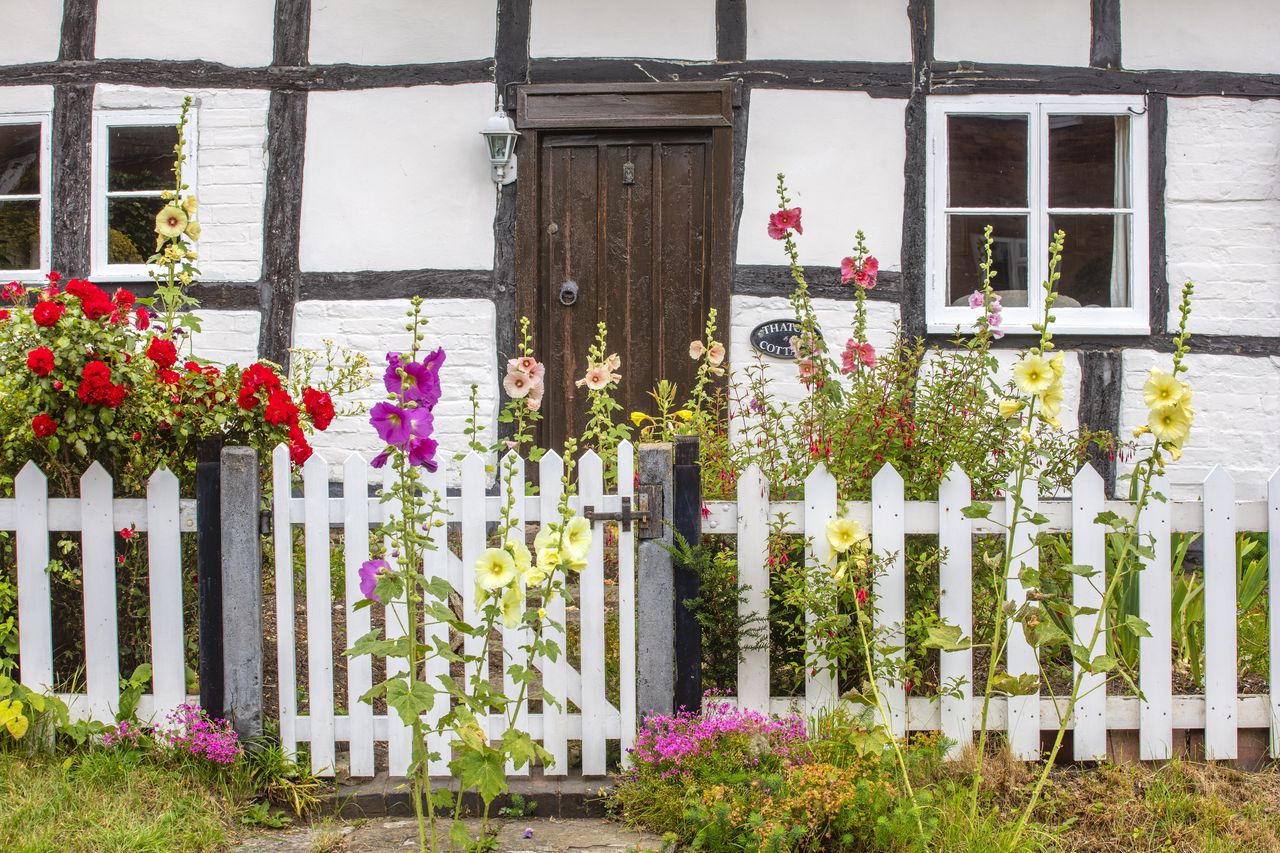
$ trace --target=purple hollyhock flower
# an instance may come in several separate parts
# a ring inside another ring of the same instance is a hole
[[[389,458],[390,452],[390,448],[384,450],[373,458],[370,463],[371,467],[376,469],[380,469],[384,467]]]
[[[370,422],[382,440],[388,444],[402,446],[408,441],[413,431],[413,424],[410,411],[385,401],[374,405],[370,413]]]
[[[375,591],[379,574],[385,571],[390,571],[390,565],[383,559],[375,559],[364,562],[358,571],[360,589],[365,598],[376,601],[380,601]]]
[[[437,441],[429,436],[423,436],[414,439],[409,446],[408,452],[410,465],[424,467],[431,472],[435,472],[438,468],[438,463],[435,457],[438,447]]]
[[[389,363],[384,375],[384,384],[388,392],[395,395],[405,402],[414,402],[429,410],[439,401],[442,392],[439,376],[439,369],[445,358],[444,348],[438,348],[421,362],[403,360],[403,353],[388,353],[387,358]]]

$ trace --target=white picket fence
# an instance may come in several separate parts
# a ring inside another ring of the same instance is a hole
[[[396,508],[369,494],[369,482],[389,483],[393,470],[373,471],[363,456],[352,454],[342,465],[342,497],[330,497],[330,465],[317,453],[304,465],[302,496],[292,497],[288,448],[281,446],[273,454],[273,473],[280,738],[291,753],[301,741],[308,743],[312,770],[320,775],[333,775],[339,742],[347,744],[348,773],[355,778],[375,775],[375,743],[386,743],[390,774],[404,776],[411,757],[410,731],[395,714],[378,713],[359,699],[373,683],[373,660],[367,655],[348,660],[346,708],[335,709],[333,659],[371,629],[371,609],[354,609],[360,599],[358,569],[369,556],[369,532]],[[616,706],[606,697],[606,615],[603,525],[596,525],[587,567],[581,574],[573,606],[578,608],[580,635],[577,669],[562,652],[555,661],[534,660],[546,690],[561,700],[561,708],[545,702],[541,712],[522,714],[516,723],[542,743],[555,759],[546,775],[565,775],[569,770],[569,741],[580,741],[583,774],[606,774],[606,740],[619,740],[625,756],[636,731],[635,556],[633,531],[618,531],[618,570],[620,701]],[[426,555],[421,571],[429,577],[445,577],[460,596],[468,619],[476,614],[474,565],[488,543],[489,525],[497,521],[506,493],[506,474],[499,477],[501,493],[487,494],[485,459],[473,453],[458,463],[459,495],[446,498],[450,526],[433,531],[436,549]],[[628,442],[618,449],[618,493],[604,494],[602,462],[593,451],[582,455],[577,468],[578,494],[571,502],[575,510],[587,504],[599,511],[620,511],[622,498],[634,496],[634,450]],[[294,588],[294,552],[281,532],[303,527],[307,656],[307,714],[299,713]],[[548,453],[538,462],[540,494],[516,500],[516,515],[528,526],[556,517],[565,463],[556,453]],[[331,531],[342,529],[345,578],[345,637],[334,637],[330,571]],[[508,667],[519,663],[524,629],[503,630],[505,692],[515,695]],[[425,486],[445,496],[451,462],[441,460],[439,470],[425,476]],[[432,774],[446,775],[449,750],[443,738],[435,737],[427,746],[442,757],[431,765]],[[499,463],[502,473],[510,462],[516,468],[511,490],[524,497],[524,461],[513,454]],[[567,603],[560,597],[547,604],[548,619],[565,625]],[[406,614],[389,611],[386,616],[387,636],[399,635]],[[448,547],[449,529],[460,533],[461,555],[454,555]],[[429,678],[448,674],[447,663],[432,659]],[[489,721],[491,735],[501,735],[506,720],[495,714]],[[470,639],[467,653],[478,654],[483,640]],[[431,713],[436,720],[445,710],[439,705]],[[551,635],[563,647],[564,637]]]
[[[1108,730],[1138,730],[1142,760],[1159,760],[1173,756],[1173,730],[1204,729],[1207,759],[1235,759],[1239,728],[1270,728],[1272,756],[1280,755],[1280,602],[1280,470],[1270,479],[1266,501],[1236,501],[1233,477],[1219,466],[1204,480],[1202,500],[1152,501],[1140,517],[1140,531],[1154,538],[1156,556],[1140,575],[1140,617],[1149,624],[1151,636],[1140,641],[1139,683],[1144,699],[1094,690],[1079,701],[1071,722],[1075,760],[1105,759]],[[905,611],[904,535],[936,536],[946,555],[940,567],[941,617],[972,636],[972,536],[1005,533],[997,524],[1009,516],[1010,499],[994,507],[989,521],[965,518],[961,511],[971,503],[970,480],[956,467],[941,485],[938,501],[904,501],[903,479],[888,465],[873,478],[871,500],[845,504],[845,512],[870,531],[873,551],[888,562],[873,584],[883,627],[900,645]],[[753,465],[737,481],[737,501],[709,502],[703,534],[737,535],[738,582],[748,589],[743,616],[768,615],[768,524],[785,516],[784,532],[805,535],[810,543],[806,559],[826,560],[830,554],[824,527],[838,510],[835,480],[823,465],[810,472],[801,501],[770,501],[767,478]],[[1203,533],[1205,600],[1205,684],[1203,696],[1172,694],[1171,607],[1171,533]],[[1269,532],[1270,694],[1237,695],[1236,532]],[[908,697],[902,685],[884,684],[895,731],[938,730],[958,745],[970,741],[980,716],[981,696],[973,696],[972,651],[941,652],[941,682],[964,681],[959,697]],[[1025,502],[1048,519],[1041,531],[1072,534],[1073,562],[1103,568],[1106,529],[1093,521],[1105,509],[1133,519],[1133,504],[1105,499],[1104,484],[1094,469],[1086,465],[1074,479],[1070,499],[1039,501],[1035,482],[1026,483]],[[776,713],[813,711],[836,701],[836,685],[829,672],[807,677],[804,700],[770,696],[768,646],[747,653],[738,668],[738,702],[746,707]],[[1036,695],[994,700],[989,726],[1006,731],[1015,754],[1027,760],[1038,757],[1042,730],[1055,729],[1066,701]],[[1009,640],[1007,667],[1011,674],[1036,673],[1036,654],[1015,625]],[[1079,607],[1098,607],[1106,577],[1074,577],[1073,600]],[[1020,523],[1014,553],[1029,549],[1021,561],[1036,565],[1035,528]],[[1076,635],[1085,643],[1103,614],[1076,616]],[[1024,593],[1016,579],[1009,582],[1008,598],[1021,604]],[[1086,687],[1100,683],[1102,675],[1086,675]],[[1094,655],[1102,653],[1101,631]]]
[[[80,533],[84,614],[84,692],[56,694],[67,704],[74,718],[113,722],[120,702],[120,674],[117,629],[117,574],[115,538],[119,530],[131,527],[147,535],[151,637],[152,692],[142,695],[137,710],[140,720],[154,720],[191,698],[186,693],[180,534],[196,530],[194,500],[180,500],[178,477],[166,469],[159,469],[149,478],[146,498],[115,498],[112,477],[95,461],[80,479],[80,498],[49,498],[47,477],[34,463],[29,461],[14,480],[14,498],[0,499],[0,530],[13,531],[16,537],[20,680],[27,688],[43,693],[55,690],[55,684],[49,563],[51,532]]]

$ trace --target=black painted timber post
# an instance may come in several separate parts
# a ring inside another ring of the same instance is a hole
[[[693,569],[677,560],[674,567],[675,617],[675,707],[699,711],[701,704],[701,627],[685,602],[700,595],[700,580]],[[699,457],[699,439],[695,436],[677,436],[675,444],[673,475],[673,522],[676,532],[691,546],[697,547],[701,541],[702,507],[701,475]]]
[[[214,716],[224,717],[225,692],[223,653],[221,482],[221,462],[222,438],[215,437],[201,440],[197,446],[196,485],[198,616],[199,624],[199,654],[198,671],[201,706]]]

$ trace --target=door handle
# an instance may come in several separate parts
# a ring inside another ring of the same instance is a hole
[[[576,303],[578,296],[579,289],[576,282],[571,280],[565,282],[560,286],[558,296],[560,303],[565,306],[571,306]]]

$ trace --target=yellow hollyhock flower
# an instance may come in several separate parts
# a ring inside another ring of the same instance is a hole
[[[1014,366],[1014,380],[1017,387],[1025,394],[1039,395],[1049,388],[1054,380],[1054,372],[1049,362],[1040,355],[1028,354]]]
[[[1063,353],[1059,352],[1050,359],[1050,366],[1056,380],[1060,380],[1064,376],[1065,370],[1065,357]]]
[[[518,585],[512,585],[504,594],[502,598],[502,616],[504,626],[509,629],[515,628],[519,625],[524,614],[525,595]]]
[[[532,555],[522,539],[517,532],[513,530],[508,533],[508,549],[513,557],[518,573],[522,575],[528,571],[532,564]]]
[[[184,210],[189,216],[195,214],[198,206],[198,201],[196,195],[187,195],[182,201],[181,205]]]
[[[565,564],[568,569],[576,573],[580,573],[586,569],[588,564],[585,558],[581,559],[576,559],[570,555],[566,555],[566,562]]]
[[[1163,371],[1153,368],[1143,388],[1144,403],[1153,411],[1178,404],[1184,395],[1184,385],[1173,376]]]
[[[1013,417],[1020,411],[1023,405],[1021,401],[1010,399],[1002,399],[999,404],[999,412],[1001,416],[1006,419]]]
[[[852,519],[840,517],[829,520],[826,525],[826,534],[829,545],[836,553],[843,553],[854,547],[860,547],[868,538],[866,533],[857,521]]]
[[[515,578],[517,573],[515,560],[506,549],[498,548],[487,548],[478,559],[475,568],[477,585],[484,590],[495,590],[507,585]]]
[[[187,223],[185,229],[185,233],[193,240],[199,240],[201,231],[199,221],[192,220]]]
[[[566,526],[563,547],[566,555],[572,561],[578,561],[585,560],[592,541],[592,532],[590,523],[583,516],[575,516]]]
[[[1055,381],[1044,393],[1041,397],[1042,412],[1048,419],[1053,420],[1057,418],[1060,413],[1061,407],[1063,400],[1063,391],[1061,381]]]
[[[534,550],[540,552],[549,548],[554,549],[559,547],[559,537],[557,532],[552,529],[550,525],[542,525],[534,540]]]
[[[157,215],[155,221],[155,232],[164,238],[175,238],[181,235],[188,224],[188,217],[181,207],[168,203]]]
[[[1159,440],[1179,445],[1188,437],[1192,423],[1190,414],[1181,406],[1174,405],[1152,411],[1149,423],[1152,432]]]

